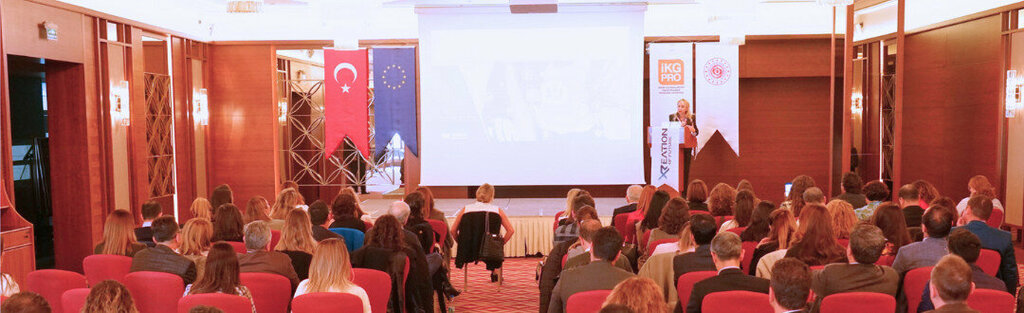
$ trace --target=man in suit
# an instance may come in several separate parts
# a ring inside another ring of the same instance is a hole
[[[854,172],[846,172],[842,177],[842,185],[841,183],[842,193],[833,199],[839,199],[850,203],[855,208],[860,208],[867,205],[867,199],[865,195],[862,191],[863,185],[862,181],[858,174]]]
[[[135,228],[135,233],[137,241],[145,244],[149,247],[153,247],[157,244],[153,240],[153,232],[151,227],[153,220],[154,220],[162,215],[162,207],[158,202],[152,201],[146,201],[141,208],[141,212],[143,219],[142,227]]]
[[[920,206],[919,193],[916,187],[911,184],[901,186],[898,192],[899,198],[899,204],[903,211],[906,222],[908,227],[919,227],[921,224],[922,217],[924,213],[924,209]]]
[[[265,221],[256,220],[244,226],[244,242],[247,250],[247,254],[241,254],[238,256],[240,269],[241,272],[256,272],[276,274],[289,278],[293,292],[298,285],[299,281],[297,274],[288,255],[277,251],[266,251],[271,239],[271,230]]]
[[[561,261],[572,250],[577,249],[582,246],[579,237],[569,240],[556,243],[547,256],[543,263],[540,275],[539,288],[540,299],[539,312],[546,313],[551,299],[551,293],[562,272],[565,267]],[[600,226],[600,222],[597,218],[596,210],[589,206],[585,206],[578,209],[576,213],[577,224],[581,224],[585,223],[589,220],[596,220]],[[589,256],[589,250],[584,254]]]
[[[622,237],[614,227],[604,227],[595,233],[593,246],[590,252],[592,263],[562,272],[562,277],[556,284],[552,291],[548,311],[550,313],[560,313],[565,311],[568,298],[576,293],[595,290],[611,290],[620,282],[636,275],[616,267],[613,264],[620,256],[623,241]]]
[[[319,242],[320,241],[331,238],[343,239],[343,237],[329,230],[326,226],[331,222],[329,210],[325,202],[317,200],[310,205],[308,209],[312,226],[312,235],[315,240]]]
[[[889,266],[874,265],[881,255],[886,243],[886,238],[878,227],[868,224],[860,224],[854,228],[850,236],[850,241],[847,253],[849,264],[837,263],[827,265],[820,271],[815,272],[812,279],[812,289],[816,297],[815,301],[812,306],[812,311],[817,312],[823,298],[833,294],[849,292],[872,292],[888,294],[896,298],[900,280],[899,274]]]
[[[967,208],[960,219],[966,224],[957,228],[962,228],[966,229],[977,236],[981,242],[982,248],[994,250],[1000,253],[1001,257],[1000,265],[996,277],[1004,281],[1007,289],[1012,291],[1017,289],[1018,283],[1018,269],[1016,264],[1015,253],[1012,243],[1012,238],[1009,232],[990,227],[986,223],[993,209],[992,199],[984,195],[975,195],[969,199]]]
[[[955,255],[948,255],[941,259],[931,272],[931,280],[929,284],[930,290],[930,297],[932,301],[939,308],[927,312],[944,313],[976,313],[979,312],[969,307],[966,302],[969,295],[975,290],[975,285],[972,281],[971,267],[964,260]]]
[[[932,207],[924,214],[921,226],[924,233],[925,237],[922,241],[909,244],[899,249],[892,266],[898,273],[902,274],[913,269],[923,267],[932,266],[937,263],[939,259],[948,254],[946,238],[949,234],[952,228],[955,217],[953,209],[938,205]]]
[[[769,303],[772,307],[775,313],[800,313],[805,312],[811,286],[811,272],[808,266],[803,262],[795,258],[785,258],[775,263],[772,270],[773,275],[770,281],[769,296]]]
[[[580,253],[573,255],[574,249],[570,249],[567,255],[569,256],[563,268],[563,272],[576,267],[586,265],[591,262],[590,251],[592,251],[594,235],[602,228],[601,221],[594,219],[589,219],[580,222],[579,233]],[[632,272],[632,267],[629,261],[626,257],[620,257],[614,262],[615,266],[626,271]]]
[[[715,266],[718,271],[718,275],[698,282],[694,285],[686,307],[686,313],[700,313],[702,309],[703,298],[711,293],[737,290],[764,293],[769,293],[769,281],[766,279],[747,275],[739,268],[743,254],[742,243],[738,235],[732,232],[723,232],[716,235],[710,244],[712,258]]]
[[[710,245],[717,232],[717,227],[713,218],[707,214],[697,214],[691,217],[690,225],[695,244],[698,245],[695,251],[675,256],[673,260],[673,269],[674,277],[673,281],[678,281],[679,277],[686,273],[697,271],[712,271],[717,269],[712,258]]]
[[[613,215],[612,220],[614,224],[615,217],[621,214],[634,212],[637,208],[637,203],[641,195],[643,188],[638,185],[630,185],[626,191],[626,195],[627,205],[617,208],[613,210]]]
[[[196,266],[191,260],[175,252],[179,246],[178,225],[173,216],[164,216],[155,219],[152,224],[153,236],[156,246],[152,248],[148,248],[137,253],[134,257],[129,272],[150,271],[170,273],[180,276],[186,285],[195,281],[197,274]]]
[[[977,236],[967,230],[962,228],[957,228],[948,237],[948,249],[951,254],[961,257],[971,267],[971,279],[977,289],[988,289],[1006,291],[1006,287],[1003,281],[985,273],[982,269],[975,264],[980,254],[981,247],[981,243]],[[927,284],[920,298],[922,299],[918,307],[918,312],[933,310],[935,307],[931,299],[931,285]],[[908,295],[909,297],[918,295]]]

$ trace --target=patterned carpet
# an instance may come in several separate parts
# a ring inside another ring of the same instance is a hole
[[[503,264],[504,280],[500,287],[495,283],[490,283],[490,276],[483,263],[468,265],[468,290],[464,283],[464,273],[462,269],[456,269],[452,265],[451,281],[456,288],[464,292],[455,299],[454,307],[456,312],[486,312],[490,313],[507,312],[538,312],[539,292],[535,277],[538,262],[543,258],[533,258],[507,258]]]

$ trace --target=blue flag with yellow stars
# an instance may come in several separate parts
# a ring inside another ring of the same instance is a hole
[[[416,87],[416,59],[415,48],[373,48],[373,54],[375,125],[375,158],[379,158],[385,151],[384,147],[390,142],[393,136],[397,133],[412,153],[418,157]]]

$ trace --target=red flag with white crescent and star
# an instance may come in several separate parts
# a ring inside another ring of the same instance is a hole
[[[369,75],[367,50],[363,49],[353,50],[342,50],[324,49],[324,79],[325,131],[324,154],[325,158],[329,158],[342,142],[345,137],[349,138],[364,157],[369,157],[368,110],[368,79]]]

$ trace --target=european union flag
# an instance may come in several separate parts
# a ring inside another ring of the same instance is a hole
[[[384,148],[397,132],[413,154],[418,156],[416,94],[416,59],[415,48],[373,48],[375,122],[375,157],[380,157],[385,150]]]

